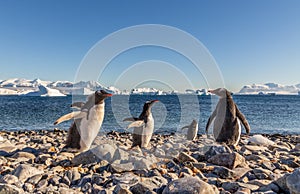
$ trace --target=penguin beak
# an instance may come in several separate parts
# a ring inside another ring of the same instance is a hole
[[[96,92],[97,94],[105,97],[110,97],[114,95],[106,92],[107,91],[101,90]]]
[[[112,95],[114,94],[106,93],[108,94],[103,94],[103,96],[108,97],[114,96]]]
[[[208,92],[214,94],[214,90],[208,90]]]
[[[152,100],[151,103],[155,103],[160,101],[159,100]]]

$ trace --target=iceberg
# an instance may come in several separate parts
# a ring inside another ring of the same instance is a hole
[[[283,85],[275,83],[267,83],[265,84],[257,84],[247,85],[242,88],[237,94],[241,94],[260,95],[274,95],[278,94],[287,95],[297,95],[298,92],[300,88],[300,84],[296,85]]]

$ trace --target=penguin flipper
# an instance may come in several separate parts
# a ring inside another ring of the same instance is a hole
[[[72,103],[70,107],[72,108],[81,109],[84,105],[86,103],[82,102],[76,102]]]
[[[85,117],[86,116],[86,112],[78,111],[74,112],[72,112],[65,115],[64,115],[58,119],[54,122],[54,125],[56,125],[60,123],[74,118],[74,119],[81,118]]]
[[[130,117],[128,118],[123,119],[123,123],[125,121],[137,121],[139,119],[134,117]]]
[[[180,129],[182,130],[186,128],[189,128],[191,126],[188,125],[183,127]]]
[[[216,116],[216,109],[215,109],[211,116],[209,118],[206,125],[206,131],[205,129],[206,133],[207,134],[208,134],[208,130],[210,126],[212,121],[213,121]]]
[[[144,125],[146,123],[142,120],[137,120],[139,121],[135,121],[128,125],[127,129],[134,127],[140,127]]]
[[[246,118],[245,117],[240,111],[237,106],[238,105],[235,105],[236,111],[236,115],[240,121],[241,121],[245,128],[247,134],[249,135],[250,133],[250,126]]]

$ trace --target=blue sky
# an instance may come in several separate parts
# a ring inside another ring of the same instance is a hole
[[[222,73],[226,87],[234,91],[239,90],[243,85],[255,83],[275,82],[283,84],[300,84],[299,74],[300,70],[300,1],[294,0],[264,0],[242,1],[238,0],[222,1],[183,1],[179,0],[153,1],[86,1],[66,0],[62,1],[2,0],[0,4],[0,80],[16,77],[32,79],[37,78],[48,80],[74,80],[79,65],[86,54],[101,39],[118,30],[135,25],[148,24],[160,24],[175,27],[189,33],[203,43],[215,59]],[[146,47],[123,53],[108,66],[104,75],[97,80],[107,86],[115,84],[115,77],[121,73],[119,64],[123,65],[125,69],[140,61],[151,60],[160,60],[169,62],[185,72],[196,87],[207,87],[202,76],[193,75],[193,70],[187,59],[166,49],[151,47]],[[182,89],[179,84],[177,90]],[[138,72],[134,75],[139,76]]]

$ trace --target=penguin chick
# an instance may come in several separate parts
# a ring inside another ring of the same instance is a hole
[[[231,145],[236,146],[240,140],[241,130],[241,126],[240,121],[243,124],[248,135],[250,132],[250,126],[244,115],[242,114],[233,100],[230,92],[224,88],[220,88],[213,90],[209,90],[209,92],[216,95],[220,97],[217,105],[214,111],[211,116],[210,116],[206,125],[206,135],[210,126],[214,119],[213,133],[215,140],[220,143],[226,143],[227,145]]]
[[[105,105],[104,101],[107,97],[111,97],[113,95],[103,90],[99,90],[87,97],[87,103],[77,102],[72,104],[71,107],[75,107],[81,110],[77,111],[64,115],[55,121],[53,125],[56,125],[67,120],[74,119],[74,121],[69,129],[65,148],[74,150],[82,152],[89,149],[92,143],[96,137],[102,124],[104,116],[105,110],[104,111]]]
[[[182,130],[186,128],[188,128],[187,133],[187,140],[195,140],[196,136],[197,136],[198,128],[198,124],[196,120],[193,120],[191,124],[183,127],[181,128]]]
[[[133,143],[132,147],[139,146],[142,148],[144,148],[148,147],[150,141],[153,133],[154,127],[154,120],[152,116],[151,109],[154,103],[158,102],[158,100],[151,100],[153,101],[148,101],[144,104],[142,112],[138,118],[127,118],[122,121],[132,121],[132,123],[128,125],[127,129],[132,128],[134,128],[133,133]]]

